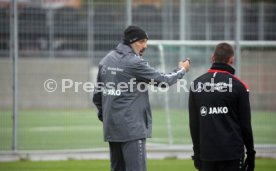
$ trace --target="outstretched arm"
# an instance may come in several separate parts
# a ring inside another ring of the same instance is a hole
[[[147,62],[143,60],[141,60],[128,66],[128,68],[130,72],[133,76],[137,78],[138,81],[149,83],[152,81],[156,82],[158,86],[159,83],[167,83],[169,86],[175,84],[177,81],[177,79],[181,79],[189,69],[189,61],[182,62],[181,66],[182,67],[178,69],[171,73],[167,74],[162,73],[149,66]]]

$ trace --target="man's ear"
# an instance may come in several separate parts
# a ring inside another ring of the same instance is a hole
[[[229,58],[228,64],[231,65],[234,63],[234,56],[233,56]]]
[[[215,58],[213,53],[211,58],[212,62],[213,64],[215,62]]]

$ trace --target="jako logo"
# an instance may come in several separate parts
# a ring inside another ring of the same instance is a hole
[[[200,109],[200,112],[202,116],[206,116],[208,111],[207,112],[207,108],[204,106],[203,105]]]
[[[208,107],[202,106],[200,109],[200,113],[202,116],[206,116],[208,114],[227,114],[228,112],[228,108],[226,107],[209,107],[209,111],[207,108]]]
[[[113,96],[120,96],[121,95],[121,91],[120,90],[110,89],[104,89],[103,94],[105,97],[106,95]]]

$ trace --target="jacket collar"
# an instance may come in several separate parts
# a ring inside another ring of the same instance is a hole
[[[235,69],[229,65],[225,63],[213,63],[213,64],[210,69],[212,70],[216,70],[225,71],[230,73],[234,75],[235,73]]]
[[[117,50],[118,52],[123,54],[134,53],[135,54],[132,48],[128,45],[121,43],[120,42],[116,48],[116,52]]]

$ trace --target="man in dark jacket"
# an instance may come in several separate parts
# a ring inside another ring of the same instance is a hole
[[[160,85],[160,83],[170,85],[175,84],[177,80],[182,78],[189,68],[189,61],[180,62],[178,69],[169,74],[163,74],[150,67],[146,61],[142,59],[142,55],[147,46],[148,37],[145,31],[136,26],[129,26],[124,32],[124,41],[118,45],[116,49],[110,52],[100,61],[97,82],[98,87],[94,93],[93,100],[94,103],[98,109],[98,118],[103,122],[104,138],[105,141],[109,142],[111,165],[111,171],[146,171],[146,150],[145,146],[146,138],[151,137],[152,127],[152,119],[147,87],[147,84],[151,83],[156,86]]]
[[[216,47],[212,57],[213,65],[205,74],[194,80],[191,86],[189,98],[189,115],[190,129],[193,145],[194,154],[193,158],[195,167],[201,171],[240,171],[244,170],[249,171],[253,171],[254,169],[255,154],[251,124],[251,115],[249,99],[249,91],[247,85],[234,75],[235,70],[230,66],[234,61],[234,51],[230,44],[224,43],[220,43]],[[245,145],[247,156],[245,162],[243,161],[244,157],[244,147]]]

